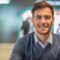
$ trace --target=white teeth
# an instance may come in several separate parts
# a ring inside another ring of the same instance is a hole
[[[41,26],[39,27],[43,29],[47,27]]]
[[[40,27],[43,28],[47,28],[45,27]]]
[[[39,26],[39,25],[36,27],[43,28],[47,28],[49,26]]]

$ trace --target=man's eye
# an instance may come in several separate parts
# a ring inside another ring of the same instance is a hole
[[[50,16],[45,16],[45,19],[50,19]]]
[[[45,19],[48,20],[52,17],[48,15],[43,15],[45,16],[36,16],[34,17],[38,20],[42,20],[43,17]]]
[[[40,15],[39,17],[38,15],[37,19],[41,19]]]
[[[40,16],[36,16],[37,21],[38,20],[42,19],[42,17]]]

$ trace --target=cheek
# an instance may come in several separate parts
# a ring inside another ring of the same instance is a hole
[[[53,19],[49,20],[46,22],[50,25],[54,24],[53,23],[53,20],[51,20]]]
[[[52,22],[51,20],[50,25],[53,25],[53,21]]]
[[[36,22],[35,21],[34,26],[36,27],[41,24]]]
[[[32,23],[34,26],[38,24],[37,23],[35,20],[32,20]]]
[[[54,21],[54,20],[55,19],[51,18],[50,21],[47,21],[52,25]]]

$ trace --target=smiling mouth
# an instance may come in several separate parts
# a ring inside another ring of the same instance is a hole
[[[37,27],[42,28],[48,28],[50,26],[48,24],[44,24],[42,25],[37,25]]]
[[[49,27],[47,26],[39,26],[37,27],[43,31],[47,29]]]
[[[40,29],[44,30],[48,28],[46,27],[40,27]]]
[[[48,28],[48,26],[37,26],[40,28]]]

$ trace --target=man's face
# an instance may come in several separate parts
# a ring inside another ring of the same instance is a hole
[[[40,34],[45,35],[49,33],[54,20],[54,16],[53,18],[50,8],[41,8],[43,9],[38,9],[34,12],[34,16],[32,17],[32,21],[35,27],[36,32]]]

